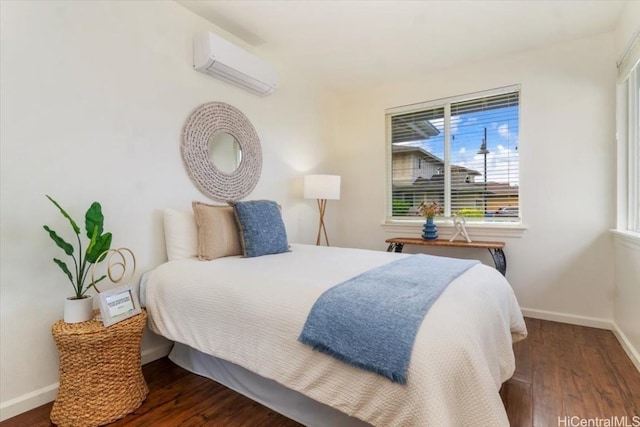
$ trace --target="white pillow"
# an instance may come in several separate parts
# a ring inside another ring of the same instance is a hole
[[[190,258],[197,258],[198,252],[198,232],[193,212],[175,210],[168,208],[164,208],[164,226],[166,250],[169,261]]]

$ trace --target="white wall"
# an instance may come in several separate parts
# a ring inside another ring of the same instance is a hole
[[[615,269],[614,307],[613,316],[616,334],[640,371],[640,237],[614,233]],[[621,57],[634,33],[640,29],[640,2],[628,2],[615,34],[615,46],[616,58]],[[622,156],[621,163],[625,163],[627,159]]]
[[[523,86],[520,130],[522,210],[527,229],[521,237],[505,237],[509,279],[529,315],[601,325],[614,318],[640,349],[633,298],[637,298],[638,254],[616,245],[616,260],[608,229],[614,227],[614,131],[615,57],[630,25],[623,22],[624,31],[585,39],[424,76],[421,80],[367,88],[343,95],[339,105],[333,105],[291,69],[280,69],[280,90],[264,99],[191,70],[191,37],[194,32],[215,27],[174,3],[169,1],[31,2],[1,2],[0,137],[0,420],[54,398],[57,378],[57,353],[49,329],[62,314],[63,300],[72,290],[50,258],[58,252],[41,228],[46,223],[59,230],[67,226],[43,195],[51,194],[79,219],[93,199],[102,202],[108,230],[114,232],[114,245],[134,249],[139,263],[136,277],[165,260],[160,210],[164,207],[188,209],[192,199],[206,200],[191,183],[183,167],[179,148],[181,129],[189,113],[203,102],[222,101],[236,106],[251,120],[262,140],[264,160],[261,181],[249,198],[271,198],[282,202],[290,241],[314,242],[316,221],[315,202],[301,200],[301,176],[307,171],[342,174],[342,200],[329,202],[328,221],[331,242],[336,245],[384,249],[384,239],[399,233],[397,229],[382,228],[385,212],[385,167],[384,112],[386,108],[519,83]],[[164,347],[165,342],[146,333],[142,349],[150,358]],[[635,289],[631,294],[617,293],[614,315],[614,264],[616,290]],[[485,251],[465,254],[492,263]],[[278,64],[266,49],[258,54]],[[492,238],[472,232],[472,238]],[[633,10],[624,16],[640,16]]]
[[[370,87],[345,95],[340,109],[334,112],[339,121],[332,148],[333,159],[339,166],[343,187],[342,199],[336,204],[335,239],[337,245],[384,249],[384,239],[401,234],[399,227],[381,226],[385,218],[385,109],[430,100],[516,84],[521,84],[520,163],[521,203],[526,229],[520,238],[469,232],[477,240],[505,240],[508,265],[507,275],[527,315],[606,326],[612,318],[613,268],[612,239],[607,230],[614,225],[615,187],[614,171],[615,165],[615,62],[613,34],[602,35],[509,56],[428,75],[419,80],[398,82],[392,85]],[[491,264],[487,251],[454,252],[430,248],[427,252],[482,257],[484,262]],[[401,233],[419,237],[419,227]]]
[[[211,24],[171,1],[30,2],[2,2],[1,7],[1,212],[0,405],[2,419],[53,399],[58,379],[57,352],[50,332],[52,324],[61,317],[64,298],[72,294],[71,286],[51,260],[60,253],[41,227],[45,223],[62,232],[68,225],[44,196],[50,193],[80,222],[92,200],[101,202],[106,219],[105,229],[114,233],[113,247],[131,247],[138,259],[137,277],[165,260],[161,208],[168,207],[189,210],[192,199],[207,200],[190,181],[183,166],[179,149],[182,127],[189,113],[204,102],[221,101],[236,106],[251,120],[261,139],[263,150],[263,172],[259,183],[249,198],[271,198],[282,203],[290,240],[311,243],[315,235],[314,221],[301,221],[317,213],[314,202],[301,200],[301,175],[325,160],[326,102],[308,82],[281,68],[280,90],[265,99],[191,70],[191,37],[197,30],[214,29]],[[166,347],[165,341],[146,333],[142,348],[150,358]],[[277,66],[278,58],[268,58]]]

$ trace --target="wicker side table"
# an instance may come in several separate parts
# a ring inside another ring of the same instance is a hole
[[[62,426],[86,427],[103,425],[121,418],[138,408],[148,395],[148,388],[142,373],[140,346],[147,315],[144,309],[141,314],[105,328],[101,321],[93,320],[69,325],[60,320],[53,325],[52,332],[59,354],[60,383],[58,393],[51,412],[50,418],[53,423]]]

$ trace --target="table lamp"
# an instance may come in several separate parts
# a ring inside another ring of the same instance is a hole
[[[327,200],[340,200],[340,187],[341,177],[337,175],[308,175],[304,177],[304,199],[316,199],[319,211],[319,224],[316,245],[320,245],[321,239],[323,233],[327,246],[330,246],[324,221],[324,217]]]

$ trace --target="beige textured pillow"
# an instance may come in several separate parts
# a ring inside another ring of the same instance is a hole
[[[192,204],[195,220],[198,230],[198,258],[201,260],[211,260],[222,257],[242,254],[238,228],[235,218],[233,208],[229,206],[217,205],[210,205],[205,203],[194,201]]]

